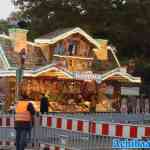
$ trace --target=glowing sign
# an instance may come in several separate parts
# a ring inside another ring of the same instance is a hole
[[[101,75],[92,73],[93,72],[83,72],[85,73],[79,72],[74,72],[73,75],[74,78],[76,79],[89,81],[94,80],[98,83],[101,83],[102,77],[101,79]]]

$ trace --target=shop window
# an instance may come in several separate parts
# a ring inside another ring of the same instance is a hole
[[[56,54],[63,55],[64,53],[65,48],[64,47],[63,43],[61,42],[62,43],[57,43],[55,48],[54,49],[54,53]]]

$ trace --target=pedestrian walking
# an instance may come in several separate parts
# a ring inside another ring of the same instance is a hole
[[[47,113],[48,113],[48,106],[49,108],[48,98],[44,95],[46,94],[42,94],[41,96],[40,103],[40,111],[42,114]]]
[[[34,123],[34,118],[33,120],[35,113],[35,109],[32,103],[27,100],[29,99],[25,96],[21,97],[16,106],[15,122],[16,136],[16,150],[24,150],[27,144],[27,138],[28,134],[30,137],[31,133],[31,129]]]

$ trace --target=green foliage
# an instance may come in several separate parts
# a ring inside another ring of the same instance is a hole
[[[7,21],[3,20],[0,20],[0,32],[2,32],[7,33],[9,25]]]

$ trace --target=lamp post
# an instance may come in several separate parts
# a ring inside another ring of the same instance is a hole
[[[26,55],[25,48],[21,49],[21,50],[19,54],[20,59],[20,63],[18,69],[16,71],[16,96],[15,101],[18,101],[20,96],[20,85],[22,84],[20,84],[23,77],[24,62],[25,62]]]

